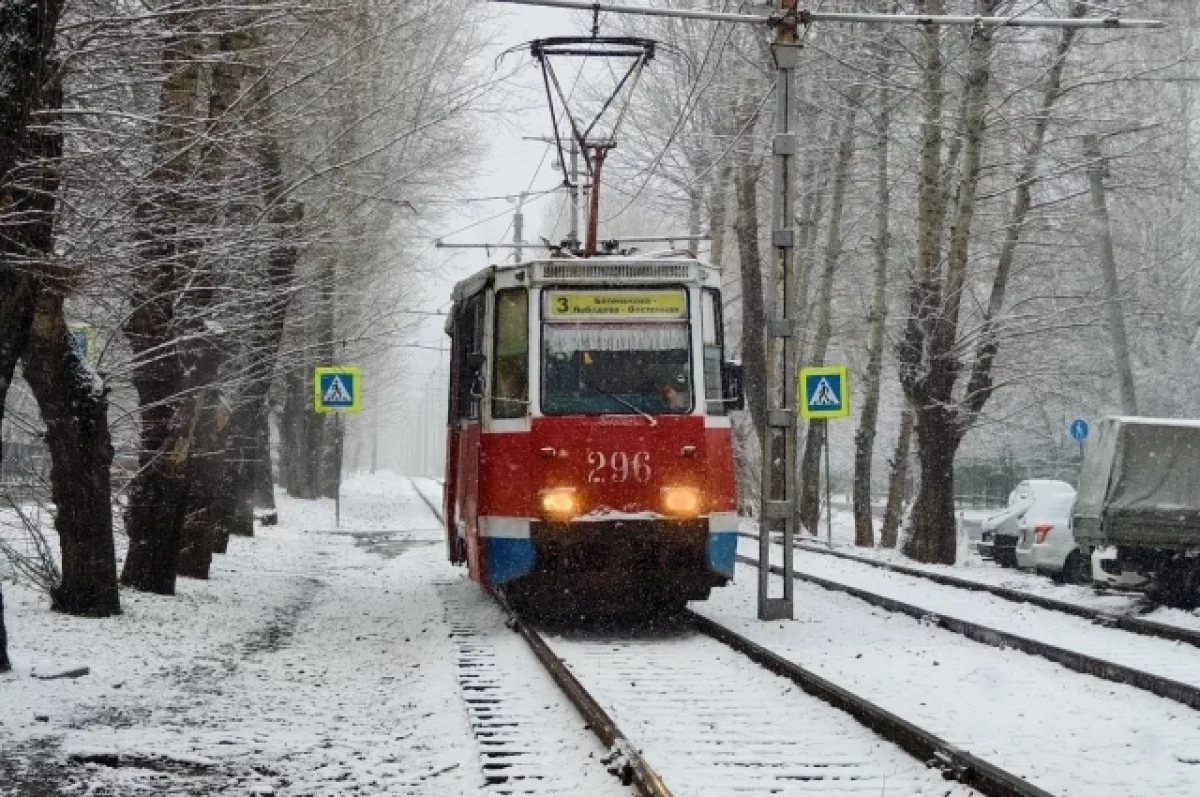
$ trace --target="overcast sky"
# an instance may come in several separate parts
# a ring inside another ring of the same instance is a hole
[[[527,50],[510,53],[497,65],[500,55],[533,39],[578,32],[588,19],[586,13],[524,6],[495,4],[484,7],[489,43],[481,58],[489,77],[516,69],[515,78],[507,83],[503,95],[510,112],[484,119],[491,140],[487,158],[479,163],[479,178],[460,192],[463,198],[514,195],[527,190],[537,191],[552,188],[562,181],[555,168],[556,152],[545,144],[522,139],[526,136],[546,136],[552,132],[539,70]],[[467,204],[449,212],[438,226],[438,234],[453,242],[489,242],[512,241],[512,203],[502,200]],[[481,250],[435,250],[431,240],[428,258],[438,266],[439,276],[425,288],[428,309],[444,310],[449,303],[449,292],[454,283],[503,257],[503,252],[490,258]],[[526,239],[534,237],[551,196],[531,202],[526,210]],[[438,346],[442,335],[440,321],[433,319],[425,325],[419,344]],[[500,216],[456,235],[447,235],[488,217]]]

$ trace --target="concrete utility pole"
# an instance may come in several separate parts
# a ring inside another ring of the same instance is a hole
[[[580,207],[579,160],[579,149],[576,141],[572,138],[569,153],[570,157],[568,182],[569,200],[571,205],[570,226],[568,233],[568,239],[575,245],[579,240]]]
[[[766,378],[764,382],[767,395],[762,454],[758,604],[759,620],[788,619],[793,618],[794,560],[792,553],[798,517],[794,510],[797,493],[796,444],[796,404],[795,375],[788,371],[797,362],[795,320],[790,317],[796,238],[794,203],[795,161],[799,142],[793,129],[794,105],[794,75],[800,56],[799,19],[796,15],[796,0],[779,0],[787,21],[777,27],[772,52],[777,72],[775,130],[772,146],[774,177],[771,238],[774,267],[769,270],[765,319],[767,325]],[[784,549],[783,596],[775,598],[770,597],[770,553],[772,534],[781,529]],[[776,453],[783,448],[784,495],[778,495],[776,474],[779,464]]]
[[[521,192],[518,198],[513,221],[513,238],[515,261],[519,263],[523,262],[523,246],[525,243],[523,236],[523,225],[524,219],[523,212],[523,206],[527,198],[527,192]]]
[[[924,26],[1013,27],[1112,29],[1123,28],[1163,28],[1163,22],[1147,20],[1126,20],[1115,17],[1088,19],[1058,19],[1039,17],[988,17],[816,12],[798,9],[798,0],[778,0],[777,12],[771,15],[717,12],[694,9],[626,5],[578,0],[492,0],[499,2],[587,11],[595,15],[604,12],[765,25],[776,31],[772,52],[777,72],[775,136],[773,140],[774,178],[772,221],[772,245],[776,267],[770,271],[766,317],[768,346],[765,383],[767,416],[762,450],[763,464],[760,518],[760,558],[758,604],[759,620],[793,618],[793,543],[797,489],[795,461],[796,383],[792,353],[795,346],[793,320],[787,316],[796,240],[793,207],[795,191],[794,158],[799,148],[792,127],[795,104],[793,78],[799,59],[800,29],[816,22],[903,24]],[[782,598],[770,597],[770,534],[782,525],[785,569]],[[785,496],[775,495],[774,473],[777,467],[774,454],[780,444],[784,450]],[[770,374],[780,375],[773,389]],[[779,273],[783,285],[776,284],[774,274]]]
[[[1087,172],[1089,179],[1093,214],[1104,282],[1105,294],[1113,351],[1119,382],[1122,414],[1135,417],[1138,412],[1123,306],[1121,302],[1119,282],[1104,180],[1107,175],[1107,162],[1104,158],[1098,138],[1094,135],[1086,135],[1083,139],[1083,153],[1087,161]]]

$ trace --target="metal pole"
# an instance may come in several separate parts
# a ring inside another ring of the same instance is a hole
[[[822,420],[822,429],[824,454],[825,488],[827,525],[827,547],[832,548],[832,512],[831,489],[829,420]]]
[[[336,412],[335,417],[335,427],[337,472],[335,492],[335,528],[340,528],[340,512],[344,441],[344,426],[341,412]]]
[[[762,470],[760,524],[760,562],[758,592],[758,616],[760,620],[793,619],[793,561],[796,518],[793,510],[796,495],[795,394],[791,369],[795,359],[793,323],[788,314],[793,268],[795,236],[793,204],[794,158],[797,151],[797,137],[792,129],[793,77],[799,61],[799,36],[796,26],[780,26],[772,51],[777,68],[775,134],[773,143],[774,185],[772,208],[772,266],[767,295],[767,367],[764,382],[767,416],[762,444]],[[783,597],[770,597],[770,543],[772,535],[781,522],[783,527]],[[779,465],[775,458],[781,441],[783,450],[784,496],[776,496],[776,481]],[[784,13],[794,11],[797,0],[779,0]],[[776,283],[776,272],[783,285]]]
[[[521,192],[519,196],[513,222],[514,236],[514,248],[515,260],[518,264],[523,262],[523,247],[524,243],[523,232],[523,204],[526,202],[527,192]]]
[[[574,137],[571,138],[570,161],[569,192],[571,208],[570,228],[568,234],[568,238],[574,246],[579,242],[580,202],[579,165],[579,152],[578,145]]]
[[[1156,29],[1166,28],[1166,23],[1156,20],[1128,19],[1112,16],[1089,19],[1077,19],[1023,16],[1001,17],[986,17],[939,15],[916,15],[865,13],[814,12],[795,9],[794,2],[782,7],[794,9],[800,23],[823,22],[957,26],[1105,29],[1145,28]],[[607,12],[741,23],[762,23],[782,21],[780,16],[730,13],[662,7],[637,6],[579,0],[491,0],[494,2],[559,8],[592,12]]]
[[[603,146],[596,146],[593,158],[592,180],[591,193],[589,199],[589,212],[585,245],[584,257],[596,256],[598,243],[599,204],[601,175],[607,151]]]

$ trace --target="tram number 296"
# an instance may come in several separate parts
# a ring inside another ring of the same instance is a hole
[[[632,452],[621,451],[607,452],[589,450],[587,456],[589,468],[588,481],[592,483],[622,483],[633,481],[640,483],[648,483],[652,476],[649,451]]]

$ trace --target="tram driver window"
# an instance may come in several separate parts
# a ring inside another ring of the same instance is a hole
[[[496,293],[495,347],[491,414],[493,418],[500,419],[524,417],[527,413],[528,401],[528,356],[529,352],[528,295],[526,289],[506,289]]]

